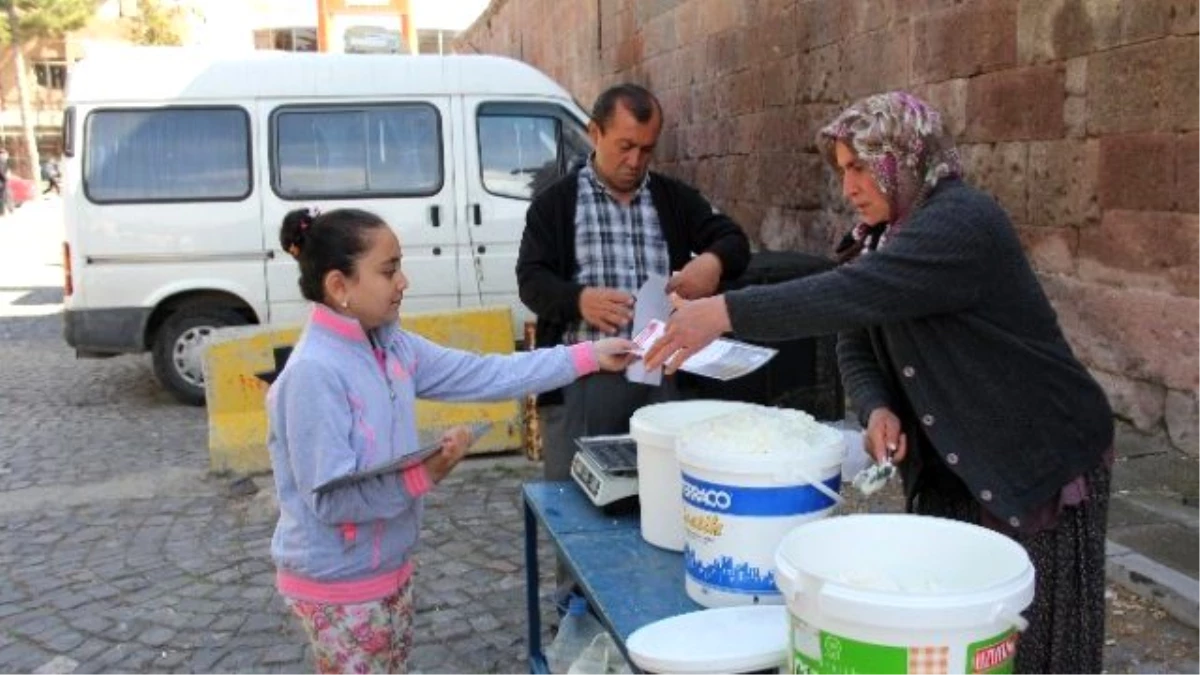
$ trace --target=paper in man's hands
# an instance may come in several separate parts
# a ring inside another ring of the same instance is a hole
[[[658,275],[650,275],[635,295],[634,319],[632,330],[636,345],[637,336],[641,335],[652,322],[656,322],[659,327],[658,338],[665,328],[665,322],[672,310],[666,290],[668,278]],[[631,382],[657,386],[661,385],[662,369],[647,370],[644,366],[644,362],[639,359],[630,364],[625,371],[626,379]],[[649,347],[647,346],[636,352],[639,356]]]

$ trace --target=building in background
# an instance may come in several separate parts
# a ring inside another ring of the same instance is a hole
[[[351,53],[417,54],[417,30],[412,14],[410,0],[317,0],[318,11],[317,24],[318,50],[324,52]]]

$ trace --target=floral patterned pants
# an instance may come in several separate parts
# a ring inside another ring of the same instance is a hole
[[[342,605],[287,599],[287,604],[300,619],[309,637],[312,647],[316,673],[407,673],[407,658],[412,648],[414,607],[412,597],[412,583],[411,579],[396,593],[380,600],[359,604]]]

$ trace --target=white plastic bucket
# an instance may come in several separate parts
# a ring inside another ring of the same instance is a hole
[[[791,617],[791,672],[835,673],[858,672],[891,673],[937,672],[948,673],[1013,673],[1018,633],[1026,624],[1019,614],[1033,601],[1035,573],[1026,551],[1015,541],[985,528],[947,519],[910,515],[862,515],[838,517],[797,527],[780,543],[776,556],[776,579],[785,596]]]
[[[756,407],[746,418],[734,420],[732,415],[699,423],[680,437],[677,453],[681,468],[685,541],[684,554],[686,591],[693,600],[708,608],[750,604],[780,604],[784,602],[774,580],[775,551],[782,538],[798,524],[825,516],[837,505],[845,445],[841,431],[816,423],[803,412]],[[768,452],[748,451],[755,443],[771,446]],[[803,422],[804,433],[787,433]]]
[[[630,421],[631,436],[636,440],[641,534],[648,543],[671,551],[682,551],[684,543],[680,472],[675,453],[677,435],[694,424],[747,407],[745,403],[714,400],[692,400],[657,404],[643,407],[635,412]]]

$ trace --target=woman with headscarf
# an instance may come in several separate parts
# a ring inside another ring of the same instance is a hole
[[[818,133],[818,146],[841,178],[844,195],[862,218],[838,248],[843,264],[828,272],[771,286],[760,286],[686,303],[673,314],[665,334],[645,358],[648,368],[666,363],[668,371],[726,331],[754,340],[784,340],[838,332],[838,363],[847,392],[858,408],[868,452],[879,462],[890,456],[901,470],[909,511],[981,524],[1011,536],[1026,548],[1036,568],[1036,591],[1015,663],[1019,672],[1101,672],[1104,636],[1105,536],[1113,437],[1112,412],[1101,388],[1072,353],[1005,212],[990,197],[962,182],[959,156],[938,112],[909,94],[893,91],[856,102]]]

